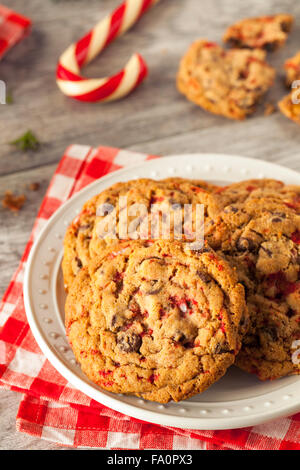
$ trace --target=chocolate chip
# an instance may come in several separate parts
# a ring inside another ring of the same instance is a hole
[[[249,289],[248,288],[248,287],[245,282],[240,280],[239,282],[244,288],[245,293],[245,297],[247,298]]]
[[[114,211],[114,207],[112,204],[108,203],[104,203],[100,205],[97,208],[96,212],[97,216],[104,216],[109,214]]]
[[[286,214],[282,212],[275,212],[272,214],[278,216],[283,219],[287,218],[286,217]]]
[[[234,38],[231,38],[227,41],[230,46],[231,47],[235,48],[239,48],[243,47],[243,46],[242,42],[238,39]]]
[[[176,342],[179,342],[184,343],[186,340],[187,339],[185,335],[180,330],[176,330],[174,334],[171,339]]]
[[[200,255],[200,254],[208,252],[211,252],[211,249],[209,248],[203,247],[200,249],[193,249],[193,253]]]
[[[140,336],[132,332],[122,332],[117,334],[117,344],[119,349],[124,352],[129,353],[134,352],[138,352],[142,343],[142,340]]]
[[[282,218],[278,217],[276,217],[271,220],[271,221],[275,223],[277,223],[282,222]]]
[[[261,245],[261,249],[271,258],[273,255],[273,253],[271,252],[272,251],[266,248]]]
[[[276,41],[272,42],[266,42],[264,45],[264,49],[268,52],[272,52],[277,49]]]
[[[123,289],[123,280],[120,280],[116,282],[116,293],[119,294]]]
[[[162,289],[162,286],[159,287],[155,289],[150,290],[145,293],[145,295],[155,295],[159,293]]]
[[[214,350],[214,354],[221,354],[230,352],[229,346],[226,344],[217,343],[217,344]]]
[[[197,271],[197,273],[196,273],[199,278],[206,284],[208,284],[211,280],[210,276],[207,274],[203,272]]]
[[[224,210],[225,213],[236,213],[238,212],[238,208],[234,206],[227,206]]]
[[[290,308],[289,308],[286,314],[288,318],[290,318],[294,316],[296,312],[292,309]]]
[[[254,252],[256,249],[256,247],[253,241],[253,240],[250,239],[246,237],[240,237],[236,244],[236,249],[239,251],[245,251]]]
[[[284,22],[283,21],[280,25],[282,31],[286,33],[288,33],[290,31],[291,27],[290,23]]]
[[[271,326],[262,329],[262,333],[266,335],[270,338],[270,340],[274,342],[278,340],[278,332],[276,328]]]
[[[81,260],[77,257],[75,257],[75,260],[77,265],[79,269],[81,269],[83,265]]]
[[[79,226],[78,231],[81,232],[89,229],[91,226],[90,224],[87,224]]]

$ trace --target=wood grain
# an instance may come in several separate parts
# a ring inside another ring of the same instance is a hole
[[[238,154],[280,163],[300,171],[298,152],[300,141],[299,127],[282,116],[278,111],[269,117],[263,117],[262,107],[247,122],[232,122],[221,117],[210,115],[188,102],[176,91],[175,76],[180,58],[190,43],[200,37],[220,41],[224,30],[231,23],[244,17],[285,11],[295,15],[296,24],[286,46],[269,57],[269,61],[278,71],[276,84],[267,96],[266,101],[276,103],[285,92],[282,67],[283,61],[299,49],[300,15],[300,2],[293,0],[250,0],[244,3],[233,0],[163,0],[143,17],[139,23],[120,40],[113,44],[86,69],[88,77],[102,76],[117,71],[134,51],[139,51],[147,60],[150,70],[150,77],[137,91],[122,101],[104,105],[75,102],[63,96],[56,86],[54,78],[57,58],[66,47],[92,27],[95,22],[118,5],[119,0],[90,0],[86,3],[82,0],[11,0],[7,3],[12,8],[29,16],[34,21],[32,34],[8,53],[1,62],[0,79],[5,81],[14,98],[13,105],[1,105],[0,132],[0,198],[7,189],[26,194],[27,203],[17,216],[0,208],[0,295],[4,291],[18,263],[49,181],[64,150],[69,144],[108,145],[164,155],[188,152],[214,152]],[[0,414],[0,449],[53,449],[56,445],[15,432],[15,417],[20,395],[1,391]],[[22,153],[16,150],[8,143],[30,128],[42,142],[39,152]],[[28,191],[27,185],[37,181],[42,185],[37,192]]]

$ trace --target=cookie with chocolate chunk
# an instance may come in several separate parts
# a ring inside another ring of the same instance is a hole
[[[287,375],[300,374],[300,365],[298,360],[295,356],[295,351],[300,347],[300,240],[300,216],[292,214],[270,214],[251,221],[242,232],[236,245],[232,250],[229,256],[248,274],[254,287],[248,296],[247,300],[250,316],[250,328],[243,340],[243,347],[237,358],[236,363],[240,368],[256,374],[262,380],[279,378]]]
[[[208,247],[198,250],[190,250],[187,244],[161,240],[153,242],[139,240],[124,242],[106,249],[102,255],[92,261],[80,271],[70,289],[66,304],[66,330],[72,349],[85,374],[100,387],[111,392],[131,394],[162,403],[186,399],[205,390],[222,376],[233,362],[240,348],[240,331],[247,315],[243,288],[237,281],[235,273],[225,261]]]
[[[196,237],[196,231],[200,229],[196,222],[207,222],[218,213],[218,206],[212,191],[214,186],[199,180],[188,180],[176,177],[160,181],[143,181],[139,180],[127,183],[119,183],[104,191],[98,198],[98,209],[90,244],[90,253],[92,257],[99,255],[107,245],[111,245],[122,238],[137,239],[186,239],[193,241]],[[102,204],[109,204],[113,209],[112,213],[108,216],[101,210]],[[108,226],[112,219],[116,229],[115,238],[110,236]],[[203,208],[203,214],[197,213],[197,207],[200,211],[201,204]]]
[[[273,51],[283,46],[292,27],[293,23],[293,16],[288,14],[277,14],[275,15],[250,18],[244,19],[230,26],[226,31],[222,39],[232,47],[239,48],[262,48],[268,51]]]
[[[300,373],[299,364],[293,360],[295,342],[300,339],[300,283],[300,218],[297,214],[294,205],[286,204],[285,198],[296,193],[297,187],[286,187],[281,189],[283,193],[283,199],[276,193],[267,197],[249,197],[245,202],[228,205],[220,215],[207,237],[210,243],[235,269],[239,280],[245,287],[247,303],[250,315],[250,328],[243,340],[243,347],[235,362],[241,369],[257,374],[261,380],[277,378],[287,375]]]
[[[109,244],[117,243],[121,234],[122,238],[134,237],[143,236],[149,238],[144,232],[149,229],[145,224],[146,215],[140,205],[149,210],[153,206],[158,215],[152,223],[158,225],[155,233],[162,233],[164,225],[166,229],[166,235],[168,239],[167,226],[169,222],[168,215],[170,213],[170,236],[176,232],[180,238],[180,232],[188,232],[190,227],[194,231],[195,227],[192,222],[184,227],[182,222],[184,210],[184,204],[193,204],[192,219],[194,218],[196,204],[203,204],[205,218],[215,215],[217,210],[214,197],[211,193],[214,186],[199,180],[193,180],[189,181],[182,178],[171,178],[166,180],[156,181],[149,179],[140,179],[122,183],[117,183],[89,200],[84,205],[82,210],[67,229],[64,241],[64,256],[62,264],[65,285],[68,289],[81,268],[87,264],[91,258],[100,253]],[[127,221],[121,218],[127,213]]]
[[[177,80],[178,90],[190,100],[209,112],[233,119],[243,119],[254,112],[257,104],[273,83],[275,75],[275,70],[265,62],[265,52],[261,50],[246,50],[239,49],[225,50],[217,44],[204,40],[198,40],[192,44],[187,52],[181,60]]]

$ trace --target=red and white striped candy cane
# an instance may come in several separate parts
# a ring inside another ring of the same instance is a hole
[[[115,75],[110,77],[95,79],[89,79],[85,78],[80,75],[80,69],[92,60],[106,47],[114,40],[132,27],[147,10],[160,0],[127,0],[116,9],[116,10],[101,21],[88,33],[77,42],[71,45],[61,56],[58,63],[56,78],[57,84],[63,93],[78,100],[90,102],[109,101],[119,99],[127,95],[139,85],[147,75],[148,71],[147,66],[143,58],[138,54],[134,54],[122,70]]]

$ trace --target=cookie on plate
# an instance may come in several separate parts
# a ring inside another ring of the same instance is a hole
[[[204,40],[198,40],[192,44],[181,61],[177,78],[177,89],[191,101],[210,112],[233,119],[243,119],[254,112],[257,104],[273,83],[275,75],[275,70],[265,62],[265,52],[261,50],[234,49],[226,51],[217,44]]]
[[[131,394],[162,403],[186,399],[205,390],[224,375],[228,367],[233,363],[240,348],[240,337],[241,325],[247,317],[243,286],[237,282],[235,273],[226,262],[209,248],[192,252],[184,243],[159,240],[154,242],[138,240],[118,243],[111,252],[111,247],[81,270],[71,287],[66,303],[66,330],[72,349],[85,374],[102,388],[111,392]]]
[[[169,210],[171,214],[170,227],[170,237],[174,231],[174,225],[177,219],[178,226],[177,230],[180,237],[180,230],[184,232],[184,227],[180,222],[180,217],[184,209],[184,204],[203,204],[205,217],[215,214],[217,209],[214,197],[211,193],[214,186],[199,180],[192,180],[191,183],[182,178],[171,178],[166,180],[156,181],[149,179],[140,179],[122,183],[118,183],[98,194],[85,203],[81,212],[74,220],[67,230],[64,241],[64,256],[62,264],[65,285],[68,289],[81,268],[86,265],[93,256],[100,253],[106,245],[118,242],[122,219],[119,214],[125,214],[125,206],[121,207],[119,197],[123,198],[121,204],[127,202],[128,210],[136,208],[136,213],[128,214],[128,231],[131,237],[137,237],[142,230],[144,215],[138,213],[138,204],[142,204],[147,208],[153,205],[162,213],[159,222]],[[116,232],[109,233],[108,223],[116,227]],[[159,229],[162,233],[162,223]],[[185,229],[188,231],[188,224]]]
[[[300,362],[296,352],[300,350],[300,224],[300,216],[292,214],[269,214],[257,219],[253,219],[245,228],[240,235],[239,241],[229,255],[244,270],[254,287],[251,293],[246,297],[250,315],[250,328],[244,337],[241,351],[237,357],[236,363],[241,369],[256,374],[261,380],[274,379],[289,375],[300,374]]]
[[[270,16],[266,16],[244,19],[230,26],[226,31],[224,35],[223,40],[231,46],[236,48],[262,48],[268,51],[273,51],[283,46],[292,27],[293,23],[293,16],[288,14],[277,14]]]
[[[110,214],[102,213],[98,210],[90,243],[90,253],[92,257],[99,255],[106,246],[116,242],[120,238],[141,239],[180,239],[184,238],[193,241],[197,229],[196,220],[203,223],[203,218],[199,212],[197,217],[197,206],[202,205],[204,210],[204,220],[205,224],[218,213],[218,205],[212,192],[213,186],[198,180],[186,180],[182,178],[172,178],[162,181],[153,181],[146,184],[142,181],[117,184],[106,190],[99,196],[98,203],[99,210],[103,204],[109,204],[113,209]],[[107,235],[107,219],[115,220],[116,232],[116,237],[112,238],[110,234]],[[148,210],[144,212],[138,208],[140,204]],[[190,205],[191,212],[186,212],[186,205]],[[125,228],[128,235],[121,236]],[[126,197],[126,206],[121,198]],[[210,187],[210,192],[206,190]]]
[[[234,268],[240,282],[244,285],[250,317],[250,328],[244,337],[242,349],[235,364],[246,371],[256,373],[261,380],[271,379],[300,372],[299,364],[293,362],[294,346],[300,338],[300,296],[298,290],[300,286],[300,221],[297,204],[286,203],[292,195],[297,194],[298,187],[288,186],[276,192],[258,197],[260,191],[256,189],[256,197],[249,196],[246,200],[227,205],[216,219],[205,238],[229,264]]]

